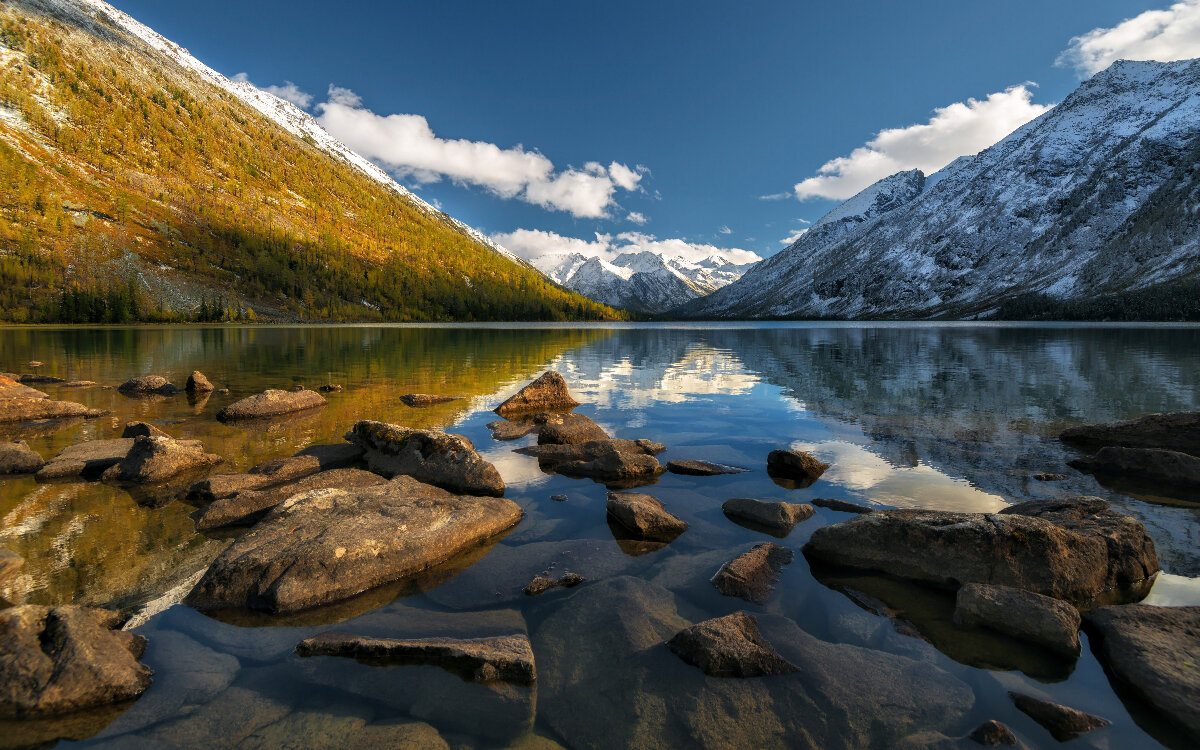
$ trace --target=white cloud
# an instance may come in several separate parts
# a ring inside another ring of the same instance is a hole
[[[732,234],[731,228],[726,225],[722,225],[718,230],[719,234],[726,235]]]
[[[690,262],[696,262],[715,255],[739,264],[762,260],[756,253],[738,248],[722,248],[706,244],[689,242],[676,238],[660,240],[653,235],[636,232],[626,232],[615,235],[595,233],[595,240],[586,240],[541,230],[519,229],[513,232],[492,235],[492,239],[523,259],[530,261],[550,255],[565,255],[576,253],[589,257],[598,257],[610,261],[622,253],[653,252],[669,257],[678,257]]]
[[[789,246],[795,242],[810,230],[807,228],[802,228],[792,233],[778,242],[782,245]]]
[[[285,81],[282,86],[272,85],[258,88],[274,95],[303,109],[307,109],[311,104],[313,99],[312,95],[304,91],[291,81]],[[247,73],[242,72],[233,76],[232,80],[236,82],[243,82],[255,85],[250,81]]]
[[[505,149],[489,142],[438,138],[424,116],[407,114],[379,115],[364,107],[360,98],[348,89],[330,86],[327,102],[317,105],[318,119],[322,126],[352,149],[397,173],[421,183],[436,182],[445,178],[461,184],[481,186],[506,199],[518,199],[546,208],[566,211],[577,217],[594,218],[607,217],[617,188],[630,191],[638,188],[645,168],[632,169],[614,161],[608,168],[597,162],[588,162],[581,168],[570,167],[557,172],[551,160],[536,151],[527,151],[520,145]]]
[[[936,109],[929,122],[900,128],[882,130],[870,141],[845,156],[828,161],[818,171],[818,175],[806,179],[795,185],[795,196],[801,200],[812,198],[847,199],[879,180],[895,173],[916,168],[930,174],[962,155],[973,154],[993,144],[1017,128],[1048,110],[1050,105],[1033,104],[1029,83],[991,94],[984,100],[969,99]]]
[[[1125,20],[1111,28],[1098,28],[1072,39],[1067,49],[1057,58],[1056,65],[1075,67],[1081,75],[1089,76],[1106,68],[1118,59],[1172,61],[1200,57],[1200,0],[1183,0],[1164,10],[1151,10]]]
[[[793,196],[793,192],[782,192],[780,193],[760,195],[758,200],[765,200],[769,201],[774,200],[781,200],[789,198]]]
[[[639,212],[631,212],[627,215],[626,220],[637,225],[643,225],[648,222],[648,218],[643,214]]]

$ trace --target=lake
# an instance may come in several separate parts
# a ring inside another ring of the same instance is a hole
[[[152,422],[176,437],[202,440],[229,474],[317,443],[336,443],[359,418],[463,434],[496,466],[526,517],[505,537],[431,572],[339,605],[282,618],[246,614],[216,619],[170,602],[232,539],[195,533],[188,504],[169,498],[146,499],[98,482],[40,484],[27,476],[0,480],[0,543],[27,561],[0,592],[9,603],[86,604],[140,614],[155,683],[137,702],[81,717],[0,724],[0,747],[63,739],[116,746],[296,746],[381,745],[549,748],[560,746],[792,745],[780,728],[809,720],[836,733],[848,706],[877,700],[872,692],[840,695],[837,674],[822,675],[846,704],[805,705],[785,681],[814,675],[722,681],[678,660],[654,633],[744,609],[780,632],[796,627],[836,653],[884,653],[891,662],[950,674],[973,692],[973,706],[956,718],[917,717],[906,732],[932,728],[959,737],[987,718],[1003,721],[1030,747],[1058,746],[1048,733],[1012,706],[1006,691],[1028,692],[1105,717],[1113,724],[1074,741],[1074,747],[1181,747],[1187,744],[1136,704],[1122,702],[1086,642],[1078,662],[1063,662],[1013,640],[952,626],[953,595],[885,578],[811,569],[799,549],[816,528],[852,517],[823,508],[780,541],[727,520],[720,505],[733,496],[799,502],[825,497],[878,506],[989,512],[1025,500],[1083,494],[1100,496],[1146,524],[1164,567],[1146,601],[1159,604],[1200,604],[1200,499],[1139,487],[1109,487],[1065,466],[1078,453],[1055,438],[1067,426],[1200,408],[1200,327],[936,324],[730,324],[726,325],[79,328],[0,328],[0,371],[23,373],[38,359],[41,374],[113,385],[140,374],[162,374],[180,386],[194,369],[232,392],[197,401],[184,396],[130,399],[111,389],[37,385],[52,396],[111,411],[99,419],[51,428],[7,426],[0,440],[24,439],[45,458],[81,440],[116,437],[130,419]],[[500,401],[549,367],[564,375],[585,413],[617,438],[648,438],[668,446],[661,459],[702,459],[749,468],[747,473],[709,478],[665,474],[647,491],[691,527],[667,546],[625,540],[606,520],[604,485],[542,472],[536,458],[513,452],[537,437],[498,443],[486,427]],[[300,639],[327,630],[403,637],[528,632],[540,673],[535,687],[475,684],[431,666],[381,666],[328,657],[302,659],[292,652]],[[723,596],[708,582],[720,565],[756,543],[774,540],[796,551],[765,606]],[[344,386],[321,411],[253,430],[220,423],[213,416],[225,404],[267,388]],[[784,446],[808,450],[832,467],[810,488],[787,489],[766,475],[766,454]],[[589,579],[577,588],[528,597],[521,592],[534,573],[570,571]],[[885,730],[860,718],[845,743],[886,745]],[[421,410],[400,403],[406,393],[449,395],[460,399]],[[1067,473],[1065,482],[1035,481],[1038,472]]]

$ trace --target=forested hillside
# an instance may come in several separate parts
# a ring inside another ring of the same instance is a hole
[[[121,322],[135,320],[258,319],[359,321],[596,319],[616,316],[611,309],[563,289],[470,236],[447,217],[368,177],[362,171],[283,129],[241,101],[153,51],[103,16],[65,1],[31,1],[0,4],[0,319],[16,322]]]

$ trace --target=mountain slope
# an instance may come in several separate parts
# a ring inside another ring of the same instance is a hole
[[[21,0],[0,5],[0,238],[0,319],[117,322],[122,320],[245,317],[332,320],[557,319],[612,317],[615,312],[563,289],[470,228],[428,206],[322,130],[309,115],[246,83],[228,81],[162,37],[98,0]]]
[[[1200,235],[1194,218],[1200,195],[1200,60],[1169,63],[1120,61],[1084,83],[1056,107],[976,156],[960,158],[926,181],[911,173],[891,176],[831,212],[789,248],[751,270],[740,281],[676,313],[700,317],[967,317],[990,313],[1015,296],[1039,295],[1056,300],[1080,300],[1194,278],[1200,270]]]

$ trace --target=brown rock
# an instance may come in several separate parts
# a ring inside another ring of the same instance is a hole
[[[0,586],[15,574],[24,564],[24,559],[12,551],[5,548],[0,548]]]
[[[156,436],[135,438],[133,445],[122,460],[104,472],[103,478],[109,481],[122,481],[142,484],[163,482],[184,473],[201,470],[215,465],[223,460],[219,455],[206,453],[201,441],[186,441]]]
[[[644,439],[633,440],[617,439],[589,441],[577,444],[543,444],[518,448],[515,452],[527,455],[536,456],[541,464],[549,466],[560,463],[595,460],[613,451],[635,455],[639,454],[653,456],[662,452],[666,449],[664,445]]]
[[[340,384],[328,383],[323,385],[318,388],[319,391],[328,393],[333,392],[340,392],[344,390]]]
[[[667,465],[667,470],[672,473],[684,475],[699,476],[712,476],[726,474],[734,474],[748,472],[748,469],[699,460],[672,460]]]
[[[688,524],[668,512],[660,501],[649,495],[633,493],[619,493],[609,492],[607,503],[607,511],[610,516],[634,537],[641,540],[670,542],[688,529]]]
[[[873,512],[878,509],[872,507],[840,500],[834,499],[829,499],[817,498],[810,501],[813,506],[821,507],[835,511],[860,514]]]
[[[1200,487],[1200,457],[1176,451],[1160,449],[1119,447],[1103,447],[1094,457],[1074,460],[1068,462],[1073,468],[1103,476],[1116,476],[1192,489]]]
[[[61,384],[61,387],[66,388],[90,388],[99,385],[95,381],[85,380],[70,380]]]
[[[743,678],[787,674],[798,671],[796,667],[784,660],[760,635],[754,618],[744,613],[739,612],[699,623],[680,631],[667,642],[668,647],[685,661],[702,669],[707,675],[715,677],[738,677]]]
[[[46,463],[44,467],[36,473],[35,477],[40,481],[81,477],[88,479],[98,478],[104,471],[120,462],[134,445],[134,439],[122,438],[118,439],[94,440],[67,447],[56,456]]]
[[[210,393],[216,390],[215,386],[212,384],[204,374],[198,371],[193,371],[186,381],[185,388],[186,392],[191,393]]]
[[[381,485],[386,483],[385,479],[374,473],[355,469],[334,469],[305,477],[298,480],[262,490],[243,490],[215,501],[193,514],[197,531],[207,531],[226,527],[252,524],[268,511],[293,496],[316,489],[354,489]]]
[[[1175,412],[1149,415],[1138,419],[1105,424],[1087,424],[1065,430],[1060,435],[1061,441],[1074,445],[1096,449],[1106,446],[1165,449],[1200,456],[1200,412]]]
[[[47,394],[23,384],[12,378],[5,376],[0,376],[0,401],[16,398],[21,398],[44,399],[49,398]]]
[[[1015,746],[1018,740],[1011,730],[1001,722],[994,720],[989,720],[980,725],[969,734],[968,738],[981,745],[992,747],[1003,745]]]
[[[265,489],[328,470],[353,467],[361,461],[364,451],[358,446],[344,443],[338,444],[309,446],[291,457],[269,460],[256,465],[247,474],[215,475],[191,485],[187,492],[188,501],[199,504],[210,503],[218,499],[230,496],[240,491]]]
[[[1009,587],[970,583],[959,589],[954,616],[955,624],[968,627],[983,626],[1037,644],[1070,658],[1078,657],[1080,648],[1078,633],[1081,617],[1074,607],[1060,600],[1038,594]]]
[[[806,452],[793,450],[773,450],[768,456],[767,468],[770,476],[778,478],[792,480],[802,483],[810,484],[818,479],[829,467]]]
[[[765,542],[756,546],[722,565],[712,580],[713,585],[724,595],[738,597],[755,604],[763,605],[769,599],[783,566],[791,562],[794,554],[792,550],[770,542]]]
[[[132,378],[118,386],[118,392],[130,396],[153,395],[174,395],[180,391],[164,377],[156,375],[145,375]]]
[[[1111,721],[1059,704],[1024,694],[1010,691],[1009,695],[1015,706],[1049,731],[1052,736],[1060,742],[1065,742],[1098,728],[1109,726]]]
[[[747,522],[753,526],[779,537],[787,536],[793,529],[796,524],[813,516],[815,512],[810,505],[781,502],[766,502],[751,498],[736,498],[726,501],[722,506],[723,513],[734,520]]]
[[[492,431],[492,438],[501,441],[507,441],[519,439],[537,431],[538,427],[532,421],[526,422],[514,422],[506,420],[497,420],[486,425],[487,428]]]
[[[121,436],[123,438],[127,438],[134,439],[138,437],[149,437],[154,436],[168,438],[172,438],[166,432],[154,425],[144,422],[132,421],[127,422]]]
[[[318,392],[305,390],[295,391],[267,390],[262,393],[239,400],[227,406],[217,413],[217,419],[223,422],[250,419],[261,419],[295,413],[323,407],[327,402]]]
[[[1152,706],[1194,736],[1200,736],[1200,633],[1200,607],[1162,607],[1140,604],[1099,607],[1088,612],[1084,618],[1094,643],[1098,640],[1102,657],[1114,674]]]
[[[292,497],[269,512],[266,517],[219,555],[185,601],[198,609],[245,607],[276,612],[293,612],[338,601],[432,567],[514,526],[524,514],[516,504],[501,498],[457,495],[403,476],[381,486],[355,490],[320,489]]]
[[[572,445],[598,440],[607,440],[610,436],[590,418],[581,414],[544,412],[534,416],[533,421],[537,428],[539,436],[538,445],[554,444],[563,445]]]
[[[33,374],[21,374],[17,379],[20,383],[27,384],[33,383],[38,384],[62,384],[68,381],[64,378],[53,376]]]
[[[145,638],[113,628],[120,622],[115,613],[72,606],[51,607],[24,605],[0,610],[0,717],[27,717],[63,714],[137,698],[150,685],[152,672],[138,661],[145,648]]]
[[[666,470],[653,456],[642,453],[634,454],[612,449],[589,461],[576,461],[559,464],[554,467],[556,472],[567,476],[591,478],[614,487],[629,487],[651,483]]]
[[[1029,502],[1009,507],[999,514],[967,513],[914,510],[880,510],[815,530],[803,553],[812,560],[859,569],[879,570],[896,576],[951,588],[970,582],[1008,586],[1071,601],[1087,601],[1105,591],[1133,586],[1159,570],[1154,544],[1140,521],[1108,510],[1108,503],[1098,498],[1074,498],[1065,500]]]
[[[566,383],[562,376],[553,371],[548,371],[526,386],[495,409],[496,413],[502,416],[519,413],[552,410],[568,410],[580,404],[570,394]]]
[[[45,465],[44,460],[23,441],[17,442],[0,442],[0,475],[35,473]]]
[[[525,634],[464,639],[442,638],[403,639],[375,638],[328,632],[305,639],[296,648],[296,653],[302,656],[339,656],[377,663],[394,664],[430,664],[464,675],[476,682],[500,681],[528,685],[537,680],[533,651]]]
[[[506,487],[497,469],[478,454],[469,440],[460,436],[432,430],[413,429],[364,419],[354,425],[346,438],[364,449],[366,461],[371,470],[389,477],[404,475],[455,492],[483,495],[503,496]]]
[[[66,419],[74,417],[95,418],[107,413],[103,410],[93,409],[75,402],[51,400],[43,397],[13,397],[0,400],[0,423],[11,423],[47,420]]]
[[[409,407],[418,408],[423,408],[439,404],[458,400],[458,397],[436,395],[424,394],[405,394],[400,397],[400,400]]]
[[[557,587],[571,588],[585,582],[584,577],[577,573],[568,573],[556,580],[543,575],[535,576],[524,589],[524,593],[528,596],[536,596]]]

